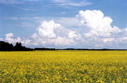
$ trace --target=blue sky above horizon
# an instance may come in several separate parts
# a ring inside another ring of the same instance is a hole
[[[32,47],[50,47],[63,48],[67,47],[86,48],[127,48],[127,42],[126,44],[127,36],[126,38],[127,30],[127,13],[126,9],[127,7],[127,1],[125,0],[0,0],[0,40],[4,40],[10,42],[10,43],[14,43],[18,41],[23,43],[25,45]],[[89,19],[94,19],[95,20],[91,20]],[[104,26],[101,25],[103,24]]]

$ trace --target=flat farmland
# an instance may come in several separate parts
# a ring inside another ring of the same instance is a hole
[[[55,51],[24,51],[20,52],[16,51],[12,52],[0,52],[0,83],[127,83],[127,51],[90,51],[66,50],[57,50]]]

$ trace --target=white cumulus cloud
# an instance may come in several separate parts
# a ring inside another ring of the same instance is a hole
[[[19,37],[14,37],[14,34],[13,33],[9,33],[5,35],[5,40],[10,43],[12,43],[21,42],[21,38]]]
[[[66,46],[70,47],[72,46],[76,47],[89,48],[123,48],[121,47],[126,48],[127,42],[126,44],[127,38],[127,28],[124,28],[122,29],[112,24],[113,22],[112,18],[108,16],[105,16],[103,12],[100,10],[84,10],[86,11],[80,10],[75,17],[57,17],[52,20],[43,20],[40,25],[36,28],[36,32],[30,37],[28,38],[24,38],[16,37],[11,33],[6,34],[5,40],[9,42],[10,43],[21,42],[25,45],[34,46],[43,46],[47,47],[49,46],[62,47]]]
[[[32,45],[32,42],[30,38],[23,38],[14,36],[14,34],[12,33],[7,33],[5,36],[5,41],[6,41],[10,43],[15,44],[17,42],[21,42],[24,46],[28,46]]]
[[[102,48],[106,46],[106,47],[110,46],[109,47],[115,43],[112,42],[116,42],[115,44],[119,44],[123,39],[125,42],[126,38],[124,36],[126,35],[127,31],[126,29],[120,29],[119,27],[112,25],[113,20],[112,19],[111,17],[107,16],[105,16],[103,12],[99,10],[84,10],[86,11],[80,10],[78,14],[74,17],[69,18],[71,17],[65,18],[64,17],[53,19],[55,20],[50,20],[48,21],[44,20],[37,29],[36,34],[35,32],[32,36],[32,40],[31,44],[35,45],[45,45],[58,46],[56,47],[63,46],[73,46],[78,47],[82,46],[87,47],[91,47],[95,48],[102,47]],[[122,38],[119,37],[122,36]],[[116,41],[114,40],[117,40],[117,43]]]
[[[55,38],[56,36],[55,31],[54,30],[61,27],[60,24],[53,23],[55,22],[51,20],[52,21],[46,22],[48,21],[43,21],[42,23],[38,28],[39,35],[42,36],[49,38]]]
[[[111,36],[112,33],[116,33],[121,31],[120,30],[118,27],[114,26],[111,25],[113,21],[110,17],[106,16],[104,16],[104,13],[102,11],[98,10],[87,10],[85,11],[81,10],[77,16],[78,17],[81,24],[85,26],[83,27],[86,28],[88,32],[84,34],[86,35],[85,36],[89,37],[92,36],[103,36],[104,37]]]
[[[80,39],[80,35],[74,31],[64,27],[60,24],[55,22],[56,21],[51,20],[49,21],[43,21],[37,29],[37,32],[32,35],[33,41],[34,41],[33,45],[38,45],[38,43],[43,44],[41,45],[45,44],[58,46],[61,45],[59,46],[70,45],[75,44],[75,39],[76,41],[79,37]],[[37,40],[39,41],[36,41]]]

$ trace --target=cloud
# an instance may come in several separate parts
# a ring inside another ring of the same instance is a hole
[[[32,35],[33,41],[37,42],[32,44],[37,45],[39,44],[37,43],[41,43],[43,46],[43,44],[52,45],[59,46],[57,45],[62,46],[71,45],[75,44],[75,40],[76,40],[80,37],[77,37],[81,35],[79,35],[74,31],[66,28],[62,26],[62,25],[55,22],[53,21],[55,20],[51,20],[47,21],[43,21],[39,27],[37,28],[37,32]],[[35,40],[39,39],[38,40],[38,41]]]
[[[103,12],[99,10],[89,10],[83,11],[81,10],[77,16],[78,18],[79,16],[79,20],[82,25],[84,25],[84,26],[88,31],[89,32],[83,34],[87,37],[96,36],[108,37],[115,33],[121,32],[120,31],[120,29],[118,27],[114,26],[111,25],[113,21],[110,17],[106,16],[104,16]]]
[[[77,32],[73,31],[71,31],[68,33],[68,37],[72,39],[75,39],[73,38],[79,39],[80,37],[81,36],[75,33]]]
[[[114,38],[104,38],[101,40],[105,43],[111,42],[114,41]]]
[[[28,46],[32,45],[31,39],[29,38],[23,38],[14,36],[14,34],[12,33],[8,33],[6,34],[5,35],[5,41],[6,41],[10,43],[15,44],[17,42],[21,42],[24,46]],[[2,40],[3,40],[3,39],[2,38]]]
[[[10,43],[12,43],[21,42],[21,38],[19,37],[14,37],[14,34],[13,33],[9,33],[5,35],[5,40]]]
[[[91,5],[92,3],[89,2],[85,0],[86,1],[79,0],[78,2],[73,0],[51,0],[53,3],[54,4],[61,7],[79,7]]]
[[[100,48],[108,47],[112,48],[116,46],[120,47],[120,46],[123,42],[124,44],[127,39],[125,36],[127,36],[126,33],[127,35],[127,30],[126,28],[122,29],[119,28],[119,27],[112,25],[113,20],[112,19],[111,17],[107,16],[105,16],[103,12],[99,10],[84,10],[86,11],[80,10],[78,14],[77,13],[76,17],[62,18],[64,17],[60,18],[57,18],[55,21],[58,23],[62,24],[64,26],[68,27],[70,29],[71,27],[74,31],[73,33],[73,31],[69,33],[68,37],[72,39],[73,39],[73,37],[77,38],[80,40],[78,41],[74,40],[74,42],[78,43],[76,45],[80,47],[81,45],[85,47]],[[76,32],[76,35],[74,33]],[[78,33],[78,36],[75,36],[77,35]]]
[[[6,34],[6,36],[5,40],[11,43],[14,43],[18,41],[22,42],[24,45],[31,46],[38,46],[42,47],[42,46],[46,47],[50,46],[51,47],[70,47],[93,48],[126,48],[127,44],[127,28],[124,28],[122,29],[112,24],[113,22],[112,18],[108,16],[105,16],[103,12],[100,10],[84,10],[86,11],[80,10],[75,17],[57,17],[52,20],[49,19],[49,20],[44,19],[36,29],[36,32],[28,38],[24,38],[16,37],[11,33]]]
[[[55,29],[60,28],[61,28],[61,25],[59,24],[54,23],[54,21],[48,21],[50,22],[44,21],[42,23],[38,28],[39,35],[43,37],[51,38],[55,38],[56,36],[55,32],[54,31]]]
[[[99,10],[84,10],[86,11],[80,10],[78,14],[73,17],[58,17],[53,19],[55,20],[43,20],[42,22],[37,29],[36,33],[34,33],[31,37],[31,44],[36,46],[40,45],[49,46],[54,46],[58,47],[63,46],[65,47],[66,46],[70,47],[71,46],[79,47],[98,48],[110,47],[110,49],[112,45],[119,46],[119,45],[121,42],[122,41],[126,41],[127,39],[127,38],[123,37],[126,35],[127,31],[127,29],[120,29],[119,27],[115,26],[112,25],[113,19],[112,21],[111,17],[105,16],[103,12]],[[117,43],[116,41],[117,39]]]
[[[21,43],[26,46],[31,46],[32,44],[31,40],[28,38],[26,39],[22,39]]]
[[[54,18],[55,21],[60,24],[66,27],[76,27],[80,25],[80,22],[77,18],[73,17],[58,17]]]

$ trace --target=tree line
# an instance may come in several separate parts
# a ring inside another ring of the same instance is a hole
[[[127,50],[127,49],[109,49],[105,48],[101,49],[83,49],[69,48],[62,49],[50,48],[30,48],[23,46],[21,42],[18,42],[14,45],[10,43],[4,41],[0,41],[0,51],[28,51],[41,50]]]
[[[0,41],[0,51],[27,51],[40,50],[57,50],[54,48],[30,48],[23,46],[21,42],[17,42],[14,46],[12,43],[9,43],[4,41]]]
[[[33,49],[25,47],[26,46],[21,46],[23,45],[19,42],[18,42],[14,45],[10,43],[4,41],[0,41],[0,51],[28,51],[33,50]]]

